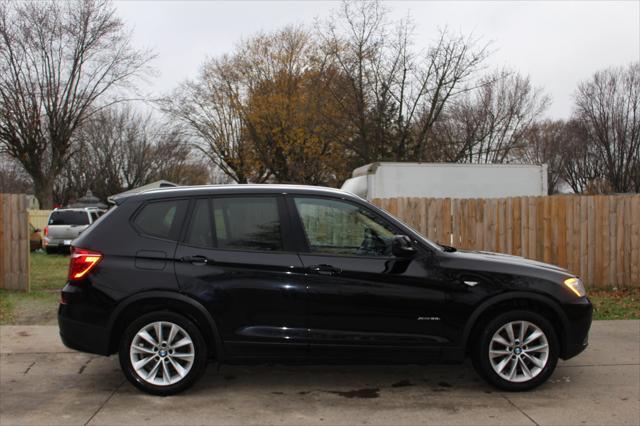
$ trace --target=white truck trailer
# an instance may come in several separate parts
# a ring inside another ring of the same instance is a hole
[[[342,189],[348,191],[368,200],[376,198],[410,197],[461,198],[496,198],[518,196],[534,196],[547,195],[547,165],[493,164],[420,163],[377,162],[360,167],[354,170],[351,178],[344,182]]]

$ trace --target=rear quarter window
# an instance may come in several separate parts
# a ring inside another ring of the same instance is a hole
[[[167,200],[163,201],[150,202],[144,205],[136,215],[133,221],[136,228],[145,235],[166,239],[177,240],[178,235],[188,202],[187,200]]]

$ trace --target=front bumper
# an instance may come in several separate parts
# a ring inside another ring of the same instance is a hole
[[[584,351],[588,345],[589,341],[589,332],[592,322],[593,306],[586,296],[564,306],[568,321],[569,328],[566,331],[564,350],[560,357],[565,360],[574,357]]]

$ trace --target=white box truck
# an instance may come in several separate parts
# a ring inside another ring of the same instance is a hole
[[[547,165],[495,164],[420,163],[378,162],[360,167],[354,170],[351,178],[344,182],[342,189],[348,191],[368,200],[376,198],[411,197],[456,198],[496,198],[518,196],[534,196],[547,195]]]

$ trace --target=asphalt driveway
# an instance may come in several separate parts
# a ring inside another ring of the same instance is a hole
[[[561,362],[550,381],[536,390],[528,393],[506,393],[497,391],[478,379],[469,364],[442,366],[223,366],[218,373],[212,363],[201,381],[184,394],[165,398],[148,396],[137,391],[122,377],[116,357],[106,358],[69,351],[59,342],[56,326],[4,326],[0,328],[0,425],[83,424],[154,424],[218,424],[222,425],[269,424],[312,424],[317,425],[374,424],[503,424],[507,425],[556,424],[594,425],[640,424],[640,321],[598,321],[592,326],[591,345],[585,353],[567,362]]]

